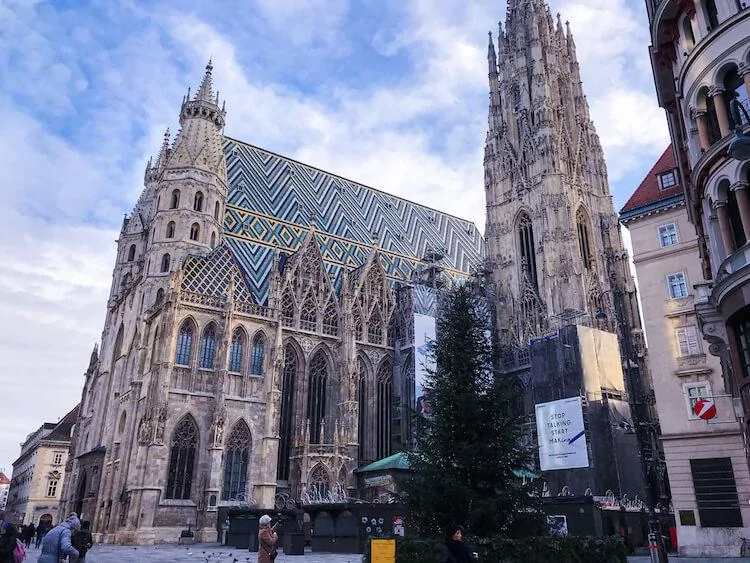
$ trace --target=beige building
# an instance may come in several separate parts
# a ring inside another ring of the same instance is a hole
[[[7,503],[10,486],[10,479],[2,472],[0,472],[0,511],[4,511],[6,507]]]
[[[688,220],[684,197],[677,173],[673,150],[669,146],[622,209],[621,220],[630,231],[639,286],[653,382],[677,525],[679,553],[686,556],[724,556],[739,555],[740,537],[749,535],[750,513],[750,478],[746,461],[741,425],[736,416],[731,393],[731,382],[725,381],[720,359],[709,353],[709,344],[702,339],[694,304],[695,294],[694,285],[704,283],[695,228]],[[694,405],[703,398],[712,401],[717,409],[715,418],[703,421],[694,410]]]
[[[6,509],[6,520],[20,525],[32,522],[36,525],[42,522],[55,525],[62,517],[59,507],[65,475],[65,468],[68,458],[72,432],[78,412],[77,406],[58,423],[45,423],[37,430],[29,435],[21,447],[21,454],[13,464],[13,471],[9,489]]]

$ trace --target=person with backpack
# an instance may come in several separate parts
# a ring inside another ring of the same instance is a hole
[[[79,556],[76,563],[84,563],[87,551],[93,546],[93,539],[90,530],[90,522],[84,519],[81,523],[81,531],[73,535],[72,540],[73,547],[79,552]]]
[[[22,543],[18,538],[18,532],[16,526],[6,521],[0,528],[0,563],[18,563],[22,562],[25,555],[25,551]]]
[[[81,526],[79,519],[75,516],[71,515],[64,521],[46,533],[42,542],[41,553],[38,559],[38,563],[59,563],[60,559],[69,556],[75,559],[79,557],[79,553],[72,544],[71,537],[73,532],[80,532]]]

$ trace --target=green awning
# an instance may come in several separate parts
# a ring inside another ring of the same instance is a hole
[[[407,455],[405,452],[400,452],[377,461],[355,470],[355,473],[364,473],[391,470],[411,470]]]

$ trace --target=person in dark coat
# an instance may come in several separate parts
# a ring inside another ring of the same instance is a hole
[[[9,522],[5,522],[0,529],[0,563],[15,563],[14,552],[16,548],[18,534],[16,526]]]
[[[438,563],[473,563],[477,560],[463,540],[463,527],[454,524],[447,529],[447,538],[443,547],[438,557]]]
[[[81,523],[81,531],[73,535],[72,540],[73,547],[79,552],[79,556],[77,560],[79,563],[83,563],[87,552],[93,545],[93,541],[90,529],[90,522],[84,519]]]
[[[27,549],[30,547],[30,544],[35,534],[36,530],[32,521],[26,526],[24,526],[23,531],[23,540]]]
[[[47,531],[47,528],[44,522],[40,522],[36,528],[36,533],[35,548],[39,548],[44,537]]]

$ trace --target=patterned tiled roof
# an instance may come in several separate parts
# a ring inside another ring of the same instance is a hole
[[[225,239],[235,258],[244,270],[249,289],[260,304],[266,301],[274,250],[290,254],[298,250],[307,236],[315,236],[334,285],[340,287],[342,272],[362,266],[376,245],[387,275],[391,280],[407,280],[429,249],[445,248],[445,257],[441,264],[454,275],[465,275],[482,259],[483,239],[473,223],[391,195],[231,138],[226,138],[224,147],[227,160],[229,190],[224,232]]]
[[[670,144],[645,177],[641,183],[627,202],[623,207],[621,211],[622,218],[631,217],[638,214],[639,209],[658,203],[663,200],[668,200],[679,196],[683,193],[682,187],[678,182],[676,185],[666,189],[661,189],[658,176],[665,172],[676,169],[676,164],[673,150]],[[677,179],[679,183],[679,175]]]

